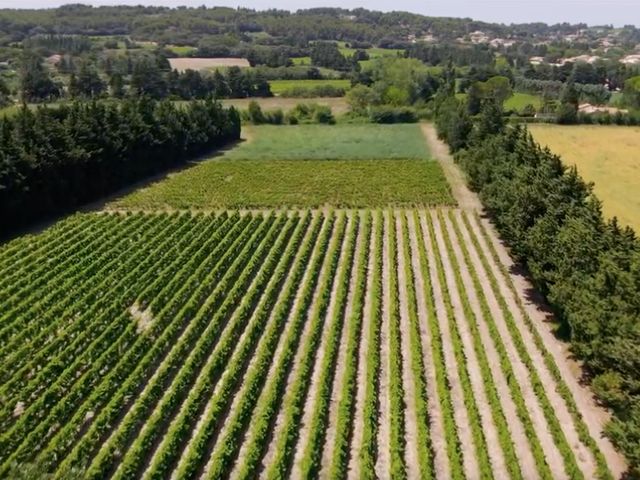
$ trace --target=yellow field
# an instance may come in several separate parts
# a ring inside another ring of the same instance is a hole
[[[595,183],[595,192],[602,201],[605,215],[618,217],[622,225],[630,225],[640,233],[640,127],[531,125],[530,129],[536,140],[543,145],[549,146],[553,152],[561,155],[567,165],[577,165],[580,174],[587,180]]]

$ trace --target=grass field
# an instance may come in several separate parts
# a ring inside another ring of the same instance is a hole
[[[586,479],[607,478],[607,466],[589,433],[567,387],[539,337],[540,325],[529,318],[524,293],[515,290],[507,268],[497,253],[498,243],[479,216],[457,210],[371,211],[336,211],[197,214],[190,213],[84,214],[71,217],[39,235],[23,237],[0,247],[0,361],[10,367],[0,370],[0,478],[40,478],[46,470],[56,479],[191,478],[405,478],[416,479],[509,478]],[[40,474],[29,477],[24,463],[38,466]]]
[[[294,88],[309,88],[323,86],[331,86],[348,90],[351,86],[350,80],[340,79],[329,79],[325,80],[278,80],[270,81],[269,83],[273,94],[278,95]]]
[[[515,92],[510,98],[505,101],[504,106],[505,110],[512,110],[521,111],[528,105],[533,105],[536,109],[540,108],[542,104],[542,100],[540,96],[523,93]]]
[[[198,48],[191,46],[184,46],[172,45],[168,45],[166,48],[175,54],[179,56],[186,56],[191,54],[198,50],[196,49]]]
[[[324,125],[272,126],[244,127],[244,135],[251,139],[228,153],[226,157],[233,159],[270,160],[353,159],[424,159],[429,157],[424,138],[417,124],[380,125],[370,124],[341,124],[332,126]]]
[[[279,208],[315,208],[327,206],[354,208],[397,206],[415,206],[446,205],[454,203],[447,183],[440,167],[436,162],[424,160],[275,160],[271,161],[259,160],[240,161],[220,159],[204,162],[114,202],[111,207],[119,209],[194,209]]]
[[[536,140],[561,156],[567,165],[576,165],[581,175],[587,180],[595,183],[595,192],[603,202],[604,214],[610,217],[617,216],[622,224],[632,226],[636,231],[640,231],[640,137],[640,127],[531,125],[530,129]]]
[[[523,110],[523,108],[530,104],[534,106],[537,110],[542,104],[542,100],[540,96],[523,93],[515,92],[512,96],[505,101],[503,106],[505,110],[515,110],[519,112]],[[466,99],[466,93],[459,93],[455,95],[458,99],[462,100]]]

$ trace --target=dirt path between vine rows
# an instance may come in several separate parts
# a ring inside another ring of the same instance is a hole
[[[396,225],[397,259],[398,291],[400,319],[402,367],[402,375],[405,409],[404,413],[405,431],[405,455],[406,471],[408,478],[420,478],[420,471],[418,445],[419,441],[417,425],[418,421],[416,406],[416,396],[411,357],[411,342],[409,336],[413,334],[409,318],[409,307],[407,279],[404,263],[411,260],[405,258],[403,229],[399,216],[404,213],[395,213],[394,218]]]
[[[384,212],[384,219],[382,284],[383,288],[382,295],[383,299],[382,308],[382,321],[380,335],[380,366],[379,389],[379,403],[377,453],[375,471],[378,478],[388,478],[390,470],[390,453],[389,449],[390,435],[390,403],[389,380],[389,307],[390,298],[389,285],[388,233],[390,229],[390,221],[388,212]]]
[[[369,351],[370,347],[369,342],[369,334],[372,320],[370,306],[372,301],[371,292],[373,285],[373,270],[375,267],[375,254],[376,240],[377,216],[374,215],[372,219],[370,239],[369,240],[369,256],[367,268],[367,276],[362,325],[362,332],[359,350],[359,355],[357,376],[356,383],[356,399],[354,409],[353,434],[350,449],[350,453],[348,473],[348,477],[354,479],[360,479],[360,461],[359,454],[363,439],[364,409],[366,390],[366,385]]]
[[[463,240],[468,253],[472,247],[471,242],[466,237],[461,238],[457,236],[450,218],[445,216],[445,221],[452,245],[454,254],[460,267],[460,274],[471,309],[476,319],[476,324],[482,345],[490,368],[491,380],[495,388],[506,424],[523,477],[531,480],[539,478],[535,460],[523,425],[518,415],[505,374],[501,368],[501,361],[480,303],[480,296],[484,296],[483,291],[477,291],[470,272],[475,271],[480,284],[488,285],[488,280],[478,275],[475,266],[467,264],[460,244]],[[464,233],[464,226],[456,223]],[[454,211],[454,215],[459,215],[460,211]],[[471,252],[468,258],[472,258]],[[492,441],[498,442],[498,438]]]
[[[452,193],[460,208],[481,211],[482,205],[476,194],[470,191],[467,187],[465,177],[463,173],[454,162],[453,158],[449,152],[448,146],[438,138],[436,130],[433,124],[425,123],[420,125],[428,147],[431,154],[440,164],[443,169],[444,174],[451,188]]]
[[[445,304],[443,287],[440,283],[436,261],[436,255],[440,254],[439,250],[434,250],[435,246],[431,243],[437,239],[431,239],[426,217],[429,213],[422,212],[421,217],[422,228],[425,235],[425,240],[437,318],[439,326],[445,365],[458,435],[462,448],[463,466],[466,477],[471,480],[480,478],[480,470],[473,445],[474,445],[469,416],[465,406],[463,393],[457,369],[457,364],[453,349],[447,311]]]
[[[417,310],[420,328],[420,332],[423,354],[423,364],[425,368],[425,375],[427,391],[427,405],[430,423],[430,437],[434,454],[434,472],[436,480],[446,480],[450,478],[451,472],[447,450],[447,441],[444,428],[443,417],[437,386],[436,372],[432,352],[432,340],[430,331],[425,292],[426,287],[419,261],[418,234],[420,230],[413,217],[408,219],[411,253],[411,260],[415,282],[416,292]],[[430,291],[427,295],[431,295]]]
[[[267,378],[268,383],[263,390],[263,393],[268,391],[271,380],[274,376],[276,365],[279,363],[285,341],[289,334],[294,316],[298,314],[304,288],[308,281],[311,274],[311,269],[304,267],[305,271],[297,287],[295,295],[286,324],[280,337],[273,357],[274,359],[269,368],[269,372]],[[279,409],[273,429],[274,434],[271,439],[270,443],[262,463],[267,466],[275,454],[276,440],[275,434],[279,431],[277,427],[281,426],[283,414],[282,409]],[[317,257],[321,254],[318,241],[314,239],[314,244],[307,265],[312,265]],[[319,297],[321,282],[318,282],[312,296],[311,303],[311,309]],[[327,263],[327,257],[325,257],[320,268],[320,280],[326,275]],[[270,323],[282,301],[282,297],[279,295],[278,302],[272,311],[269,319]],[[284,392],[287,392],[292,380],[295,364],[294,360],[294,368],[291,369],[287,378],[287,387]],[[325,218],[318,237],[321,237],[329,219]],[[303,246],[314,227],[311,224],[302,244]],[[298,264],[299,253],[294,261],[294,267]],[[238,458],[242,458],[243,449],[241,449]],[[286,285],[282,291],[286,292],[287,288]],[[304,339],[305,330],[303,330],[302,337]],[[257,400],[260,402],[261,398]]]
[[[311,433],[311,425],[313,417],[315,413],[315,402],[322,372],[320,367],[322,366],[325,356],[327,347],[327,341],[334,313],[337,306],[336,301],[339,284],[340,270],[345,268],[345,261],[348,249],[348,242],[349,232],[354,220],[353,216],[349,215],[345,230],[344,240],[340,246],[340,255],[338,265],[338,270],[332,286],[330,301],[325,317],[320,344],[316,353],[311,382],[304,404],[302,420],[300,424],[298,441],[296,447],[291,474],[291,478],[301,478],[301,473],[300,469]],[[302,344],[298,351],[299,356],[303,349]]]
[[[552,356],[562,379],[572,393],[573,398],[592,437],[607,460],[607,464],[616,478],[620,478],[627,470],[627,463],[603,434],[604,426],[609,418],[608,412],[596,405],[591,388],[581,384],[579,378],[582,372],[580,364],[572,358],[568,344],[558,340],[553,333],[554,325],[546,308],[531,295],[534,290],[529,281],[523,275],[511,273],[510,278],[525,309],[524,313],[530,318],[534,327],[542,338],[546,349]],[[500,290],[514,316],[515,320],[528,352],[537,368],[543,385],[550,385],[553,379],[545,364],[541,353],[536,346],[532,335],[525,324],[522,311],[517,304],[505,278],[493,259],[485,239],[481,233],[480,226],[475,218],[470,218],[470,225],[497,279]],[[592,454],[578,439],[574,424],[566,404],[555,389],[547,388],[550,399],[561,424],[565,426],[565,433],[570,444],[575,451],[577,459],[582,468],[596,469]],[[489,223],[483,220],[492,243],[503,265],[512,272],[517,270],[506,249]]]
[[[353,326],[350,320],[352,315],[354,314],[353,309],[360,256],[365,243],[370,240],[364,237],[364,219],[361,219],[356,236],[356,246],[354,252],[346,306],[343,315],[343,324],[332,386],[329,413],[327,419],[327,427],[321,462],[320,478],[328,478],[333,457],[337,423],[338,417],[338,409],[341,399],[341,395],[344,381],[347,346],[350,333]]]
[[[493,471],[498,479],[507,472],[505,460],[500,446],[497,429],[493,421],[490,405],[483,387],[484,382],[467,321],[473,321],[468,319],[462,303],[462,296],[467,292],[460,292],[455,278],[453,260],[449,257],[449,253],[445,243],[445,231],[446,225],[442,224],[437,214],[434,210],[431,214],[436,234],[436,238],[440,251],[447,286],[452,307],[455,324],[462,346],[462,350],[465,363],[461,368],[465,367],[469,378],[476,408],[480,417],[480,424],[486,442],[487,452]]]

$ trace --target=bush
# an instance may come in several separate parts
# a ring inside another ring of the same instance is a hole
[[[281,92],[279,96],[286,98],[306,98],[329,97],[344,97],[347,91],[343,88],[330,85],[318,85],[312,87],[298,86],[287,89]]]
[[[308,104],[304,103],[297,104],[290,112],[287,119],[289,124],[308,123],[334,124],[336,122],[330,107],[313,103]]]
[[[371,109],[369,117],[372,122],[382,124],[405,123],[416,123],[418,120],[418,116],[416,110],[408,107],[396,107],[382,106]]]
[[[317,123],[324,124],[335,124],[335,119],[333,115],[330,107],[326,106],[319,106],[315,111],[314,115],[314,119]]]

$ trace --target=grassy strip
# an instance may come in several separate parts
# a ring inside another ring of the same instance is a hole
[[[417,227],[418,239],[418,249],[421,273],[425,285],[428,323],[431,340],[431,357],[434,361],[434,365],[439,403],[442,415],[447,447],[447,453],[451,470],[450,474],[453,480],[465,480],[461,446],[454,418],[454,410],[450,393],[450,385],[447,378],[440,328],[436,312],[433,287],[431,280],[428,256],[424,239],[425,235],[418,212],[414,210],[414,221]]]
[[[406,214],[401,214],[402,244],[402,249],[404,260],[404,269],[408,302],[408,315],[410,331],[404,333],[409,336],[412,376],[414,381],[415,399],[415,407],[417,419],[417,426],[418,436],[417,440],[421,478],[429,479],[434,477],[434,456],[429,429],[430,421],[427,396],[427,383],[424,370],[423,359],[424,359],[421,339],[420,324],[417,311],[418,305],[416,296],[414,272],[412,266],[412,255],[410,247],[410,240]]]
[[[382,319],[382,275],[384,222],[382,213],[378,211],[376,215],[374,236],[375,240],[374,251],[374,261],[372,275],[372,289],[370,293],[371,302],[369,310],[370,322],[368,336],[368,346],[366,384],[360,388],[366,388],[363,410],[363,438],[360,450],[360,474],[363,479],[372,480],[376,478],[375,469],[377,454],[377,445],[379,402],[378,397],[381,362],[380,357],[380,326]]]
[[[310,423],[308,443],[304,447],[304,452],[301,462],[301,478],[317,478],[321,467],[321,462],[329,416],[329,410],[331,398],[331,390],[337,363],[338,350],[340,346],[341,333],[344,326],[344,320],[354,256],[358,234],[360,219],[357,213],[353,218],[347,235],[346,254],[337,281],[338,288],[336,293],[334,310],[326,340],[323,362],[319,365],[320,377],[316,394],[313,404],[313,416]]]
[[[500,261],[499,257],[484,225],[476,213],[476,219],[495,264],[499,269],[518,306],[527,327],[533,336],[535,345],[543,356],[545,364],[556,383],[556,390],[564,400],[571,415],[581,442],[585,444],[593,454],[597,464],[597,475],[600,480],[613,480],[613,475],[610,470],[605,457],[591,435],[587,426],[583,420],[582,415],[576,404],[572,394],[561,375],[553,357],[548,351],[543,340],[528,314],[520,296],[518,295],[512,279],[504,264]],[[478,241],[470,226],[467,214],[463,213],[463,220],[469,232],[476,249],[480,252]]]
[[[275,267],[275,257],[279,257],[282,252],[282,242],[286,240],[296,219],[289,221],[284,215],[280,214],[267,233],[263,242],[252,254],[251,259],[238,279],[229,290],[223,303],[216,311],[209,324],[187,356],[183,358],[180,370],[129,448],[113,479],[139,477],[150,453],[149,449],[164,436],[168,422],[177,412],[186,397],[194,394],[193,387],[215,346],[219,346],[228,329],[242,331],[253,308],[241,309],[240,298],[243,302],[248,301],[250,306],[255,304]],[[261,288],[256,290],[253,279],[262,279]],[[239,319],[233,313],[237,307],[243,314]],[[237,341],[232,341],[233,346],[237,345]]]
[[[532,385],[548,424],[550,432],[563,459],[566,473],[570,479],[581,480],[585,477],[577,465],[574,453],[567,441],[562,428],[548,399],[544,386],[540,380],[534,364],[529,355],[523,339],[516,325],[514,318],[501,294],[495,277],[482,250],[478,249],[477,244],[473,242],[489,279],[491,287],[498,302],[507,326],[519,356],[529,372]]]
[[[310,385],[317,352],[321,341],[324,322],[324,317],[329,306],[333,286],[340,259],[345,233],[345,226],[344,217],[342,217],[339,237],[332,242],[330,273],[324,276],[318,302],[312,316],[312,324],[298,364],[295,373],[295,377],[290,386],[288,394],[285,400],[283,410],[285,415],[283,420],[281,432],[277,440],[277,446],[274,459],[269,466],[266,474],[267,478],[279,478],[287,476],[295,453],[295,445],[298,439],[300,422],[304,411],[304,405]]]
[[[404,398],[404,391],[402,383],[402,353],[400,319],[400,306],[398,280],[396,227],[394,212],[389,212],[389,219],[388,247],[387,252],[389,260],[389,292],[390,296],[389,307],[389,365],[390,411],[390,446],[391,467],[390,476],[395,479],[407,479],[405,459],[405,439],[404,416],[405,405]]]
[[[358,260],[355,284],[355,291],[353,295],[353,307],[350,313],[349,326],[349,334],[347,342],[345,358],[345,366],[339,403],[336,427],[336,434],[333,447],[332,462],[329,472],[330,478],[347,478],[350,448],[353,431],[354,410],[358,385],[356,385],[358,369],[360,342],[362,334],[362,327],[367,280],[371,230],[371,212],[366,215],[360,242],[361,248]]]
[[[338,240],[334,238],[327,253],[327,247],[333,227],[333,215],[330,227],[326,228],[318,246],[319,255],[315,259],[311,268],[310,275],[303,287],[302,295],[286,337],[283,348],[285,360],[292,359],[297,349],[307,316],[320,275],[322,265],[326,257],[332,270],[337,264]],[[271,353],[261,362],[264,373],[268,373],[268,366],[277,346],[279,334],[284,327],[286,322],[289,318],[288,311],[280,315],[278,324],[274,329],[274,333],[268,336],[269,342],[263,342],[262,349]],[[200,468],[195,468],[193,461],[183,465],[178,471],[179,478],[192,478],[194,474],[199,473]],[[338,229],[338,238],[344,231],[344,217],[340,217]],[[286,362],[278,365],[288,371],[289,366]],[[197,442],[192,448],[201,448]],[[215,465],[212,465],[214,475],[216,475]],[[277,330],[278,336],[274,335]]]
[[[491,410],[493,420],[497,430],[499,442],[505,457],[505,462],[511,478],[516,479],[522,479],[523,477],[504,413],[502,409],[497,390],[494,384],[489,363],[478,327],[479,320],[474,313],[467,296],[462,294],[460,296],[465,316],[472,339],[475,353],[481,370],[484,390]],[[465,292],[465,286],[460,272],[463,267],[457,259],[449,233],[441,211],[439,217],[442,226],[442,230],[450,261],[454,271],[456,284],[459,292]],[[491,312],[484,297],[473,266],[469,261],[468,253],[462,242],[457,242],[460,246],[470,276],[473,282],[476,293],[479,301],[483,319],[491,318]],[[460,237],[457,226],[452,222],[456,236]],[[449,210],[449,218],[452,219],[452,212]]]
[[[456,366],[462,389],[464,402],[468,414],[479,470],[479,476],[483,479],[493,479],[493,473],[480,417],[466,364],[467,360],[463,348],[456,321],[451,299],[451,294],[446,279],[442,257],[446,253],[438,247],[435,229],[431,215],[427,215],[429,232],[434,252],[440,252],[435,254],[439,280],[443,294],[443,299],[446,310],[452,345],[456,361]]]

